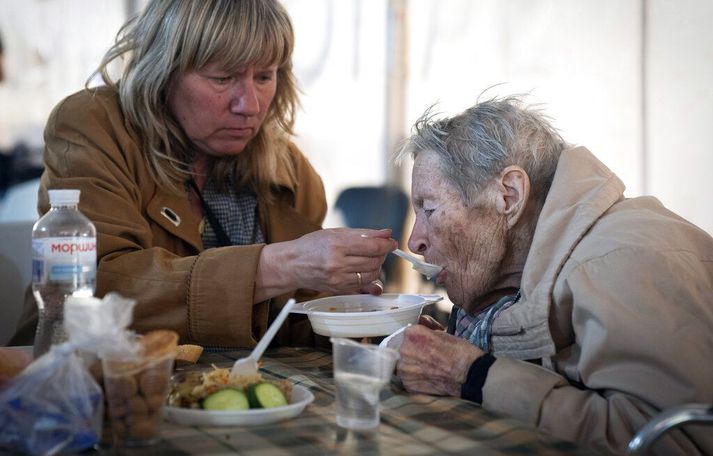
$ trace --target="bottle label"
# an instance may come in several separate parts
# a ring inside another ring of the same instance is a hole
[[[77,276],[83,277],[83,281],[93,282],[96,272],[96,237],[57,237],[55,238],[48,238],[32,239],[32,246],[33,253],[32,262],[32,268],[33,284],[43,284],[51,282],[74,283]]]

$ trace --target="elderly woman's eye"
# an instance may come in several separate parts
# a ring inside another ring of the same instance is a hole
[[[211,79],[219,84],[226,84],[230,82],[232,78],[233,77],[227,76],[215,76],[217,77],[212,77]]]

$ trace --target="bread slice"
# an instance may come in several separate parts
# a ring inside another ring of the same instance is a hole
[[[147,358],[162,358],[168,355],[175,353],[179,336],[175,331],[169,330],[156,330],[146,333],[140,340],[144,350],[144,356]]]
[[[182,344],[177,347],[176,366],[191,364],[195,364],[203,353],[203,347],[198,345],[186,344]]]

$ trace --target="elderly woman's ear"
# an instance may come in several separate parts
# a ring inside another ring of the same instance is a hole
[[[496,180],[496,208],[498,212],[506,217],[507,223],[510,228],[515,226],[525,211],[530,191],[530,182],[529,177],[523,168],[516,165],[512,165],[505,168]]]

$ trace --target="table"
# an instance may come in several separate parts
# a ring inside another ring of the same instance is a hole
[[[268,378],[287,379],[310,389],[315,394],[315,399],[298,418],[268,425],[220,428],[194,428],[163,422],[161,429],[162,442],[148,448],[132,450],[131,454],[159,456],[164,455],[213,455],[238,454],[261,455],[304,455],[327,454],[352,455],[419,455],[442,454],[499,455],[504,454],[535,455],[593,454],[570,443],[564,442],[512,419],[496,416],[465,400],[407,393],[392,381],[391,387],[382,392],[381,424],[375,431],[363,432],[346,431],[336,425],[331,353],[312,349],[279,348],[268,350],[262,360],[261,373]],[[228,352],[204,353],[198,365],[208,367],[212,364],[222,367],[231,366],[233,360],[249,354],[248,349]]]

